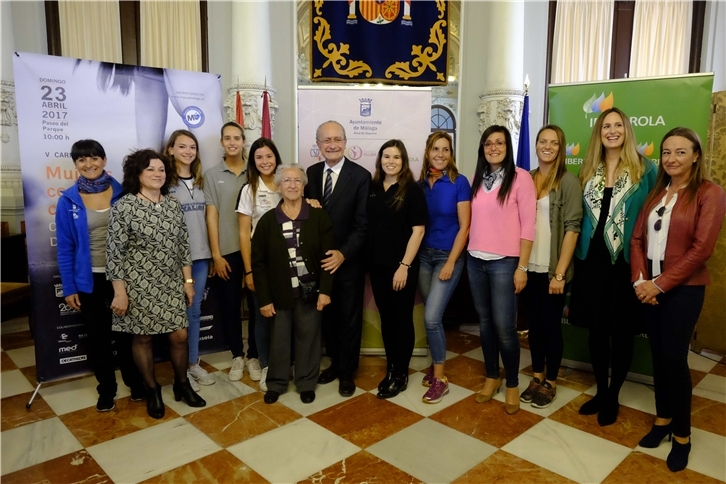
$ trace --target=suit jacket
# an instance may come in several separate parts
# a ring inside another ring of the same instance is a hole
[[[693,200],[689,202],[686,194],[679,194],[671,215],[662,273],[657,279],[657,285],[666,292],[679,285],[705,285],[711,282],[705,263],[713,252],[726,211],[726,195],[721,187],[711,182],[705,181],[700,186]],[[648,240],[648,217],[653,208],[664,196],[666,190],[662,190],[651,202],[644,206],[637,220],[631,242],[631,275],[633,281],[637,281],[641,273],[646,280],[651,278],[647,260]]]
[[[366,207],[371,176],[368,170],[346,158],[326,209],[333,226],[333,246],[343,254],[346,260],[335,275],[339,277],[360,266],[365,243],[368,224],[366,213]],[[308,183],[305,188],[305,197],[323,202],[323,174],[326,167],[325,162],[319,162],[307,168]]]

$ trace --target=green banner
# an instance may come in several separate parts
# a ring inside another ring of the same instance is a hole
[[[617,107],[627,114],[633,127],[639,152],[656,163],[660,162],[660,141],[667,132],[676,126],[687,126],[698,133],[705,149],[712,92],[713,74],[692,74],[694,75],[634,79],[554,85],[549,85],[549,123],[559,125],[566,134],[566,161],[568,169],[577,175],[585,157],[593,128],[598,117],[602,112],[612,107]],[[563,315],[564,361],[565,366],[589,366],[588,330],[572,326],[567,321],[567,306]],[[652,375],[652,364],[647,337],[636,337],[634,356],[629,378],[646,382]]]
[[[660,141],[669,130],[678,126],[686,126],[697,132],[704,144],[706,139],[714,74],[694,74],[683,76],[629,79],[571,84],[549,85],[549,122],[560,126],[565,132],[567,144],[567,162],[569,170],[577,174],[586,154],[593,127],[600,113],[612,107],[617,107],[627,114],[633,126],[639,152],[658,164],[660,153]]]

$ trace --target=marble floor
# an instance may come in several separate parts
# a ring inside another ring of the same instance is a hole
[[[375,388],[385,372],[385,361],[378,357],[361,357],[354,397],[344,399],[337,394],[337,382],[318,387],[315,403],[303,406],[293,388],[274,405],[265,405],[256,383],[246,373],[241,382],[228,382],[229,353],[205,355],[202,362],[217,382],[200,390],[209,405],[198,410],[173,401],[171,387],[173,376],[169,363],[157,365],[167,411],[162,420],[148,418],[144,402],[130,402],[128,389],[121,385],[113,412],[96,413],[95,378],[85,377],[44,384],[29,411],[25,407],[35,386],[35,362],[33,342],[24,319],[2,323],[1,382],[1,483],[137,483],[230,482],[387,483],[417,482],[434,483],[549,483],[726,482],[726,360],[718,362],[695,354],[690,355],[694,388],[692,450],[687,470],[673,475],[664,462],[671,445],[665,442],[657,449],[643,449],[636,445],[655,420],[652,387],[626,381],[617,424],[599,428],[595,416],[580,416],[576,409],[594,393],[592,374],[562,367],[556,400],[549,409],[539,410],[524,405],[513,417],[504,413],[502,393],[484,405],[475,403],[474,394],[482,387],[484,366],[477,334],[468,330],[448,332],[448,371],[451,392],[439,404],[429,405],[420,402],[425,390],[420,383],[430,359],[413,357],[408,390],[388,401],[375,399]],[[521,389],[525,388],[531,376],[529,352],[523,342],[520,375]]]

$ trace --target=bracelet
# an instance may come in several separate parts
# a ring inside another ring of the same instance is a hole
[[[185,279],[185,284],[194,284],[195,282],[195,280],[193,279]]]
[[[406,263],[402,261],[398,263],[400,264],[398,265],[402,265],[408,268],[411,268],[411,265]]]
[[[522,265],[518,265],[517,270],[519,270],[525,273],[529,272],[527,267]]]
[[[252,271],[247,271],[246,273],[245,271],[245,276],[248,275],[252,274]]]

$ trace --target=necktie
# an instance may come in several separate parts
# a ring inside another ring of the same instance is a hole
[[[328,168],[326,171],[326,177],[324,189],[323,200],[323,208],[327,208],[328,203],[332,193],[332,169]]]

